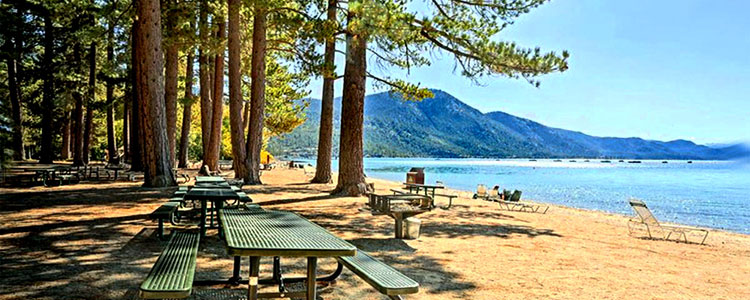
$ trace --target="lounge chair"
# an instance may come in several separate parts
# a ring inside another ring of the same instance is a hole
[[[506,200],[500,198],[498,193],[496,203],[497,201],[501,209],[505,209],[511,211],[531,212],[545,214],[549,208],[549,206],[544,206],[520,201],[521,196],[522,192],[518,190],[515,190],[510,197]]]
[[[645,226],[647,232],[650,238],[653,238],[652,231],[655,230],[659,230],[663,232],[667,232],[665,239],[669,239],[672,234],[677,234],[684,238],[684,242],[688,243],[687,233],[692,232],[700,232],[703,236],[702,240],[700,244],[703,245],[709,232],[707,230],[695,227],[676,225],[666,225],[659,223],[657,219],[643,201],[636,199],[630,199],[629,203],[638,216],[638,219],[633,218],[628,221],[628,226],[629,234],[633,234],[635,227],[641,225]]]
[[[477,187],[477,192],[473,195],[473,199],[477,199],[480,198],[485,200],[489,200],[489,195],[487,192],[486,186],[482,184],[478,184]]]

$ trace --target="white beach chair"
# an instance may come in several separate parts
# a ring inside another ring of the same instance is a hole
[[[489,198],[489,194],[487,193],[487,189],[485,185],[483,184],[478,184],[477,187],[477,192],[474,194],[473,199],[481,199],[488,200]]]
[[[633,235],[634,229],[638,226],[645,226],[649,238],[653,238],[653,230],[659,230],[668,234],[663,238],[669,239],[672,234],[677,234],[684,239],[686,243],[688,242],[687,233],[692,232],[700,232],[703,237],[700,244],[703,245],[709,232],[707,230],[695,227],[676,225],[666,225],[659,223],[657,219],[643,201],[636,199],[630,199],[629,203],[638,216],[638,219],[630,219],[628,222],[628,226],[629,234]]]
[[[500,208],[510,211],[531,212],[545,214],[549,208],[549,206],[538,205],[520,201],[521,191],[515,190],[510,199],[502,199],[499,194],[498,190],[493,189],[489,196],[495,201],[498,202]]]

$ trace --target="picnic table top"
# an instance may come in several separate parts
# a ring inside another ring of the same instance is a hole
[[[328,257],[351,256],[355,255],[357,250],[355,246],[332,234],[322,227],[294,213],[289,212],[266,210],[249,210],[223,209],[219,213],[225,236],[225,243],[229,254],[235,256],[274,256],[297,257]]]
[[[185,200],[216,200],[235,199],[239,199],[239,195],[230,188],[214,188],[198,187],[194,187],[187,192],[184,197]]]
[[[408,183],[403,183],[405,186],[410,187],[425,188],[442,189],[446,187],[442,185],[430,185],[426,184]]]
[[[217,176],[197,176],[196,179],[196,183],[200,183],[217,182],[226,182],[226,181],[223,177]]]
[[[230,184],[225,181],[221,181],[223,182],[196,182],[195,187],[202,188],[230,188]]]

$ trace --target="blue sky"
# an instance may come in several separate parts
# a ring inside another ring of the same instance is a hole
[[[571,54],[569,71],[541,76],[541,88],[535,88],[524,81],[498,77],[483,78],[479,86],[453,72],[454,63],[450,55],[436,55],[432,66],[412,70],[408,75],[398,70],[376,70],[380,75],[403,76],[424,86],[442,89],[483,112],[500,110],[551,126],[580,131],[597,136],[636,137],[660,140],[687,139],[699,143],[720,143],[750,140],[750,34],[749,1],[734,0],[720,1],[639,1],[554,0],[523,16],[499,35],[497,39],[516,41],[519,45],[559,52],[567,49]],[[320,98],[320,80],[314,80],[311,97]],[[340,80],[336,88],[337,97],[341,92]],[[343,73],[343,62],[339,62],[339,73]],[[370,87],[367,94],[380,92]]]

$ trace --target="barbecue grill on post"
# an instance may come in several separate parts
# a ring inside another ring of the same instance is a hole
[[[406,177],[406,183],[420,184],[424,184],[424,168],[420,167],[413,167],[407,172]]]

